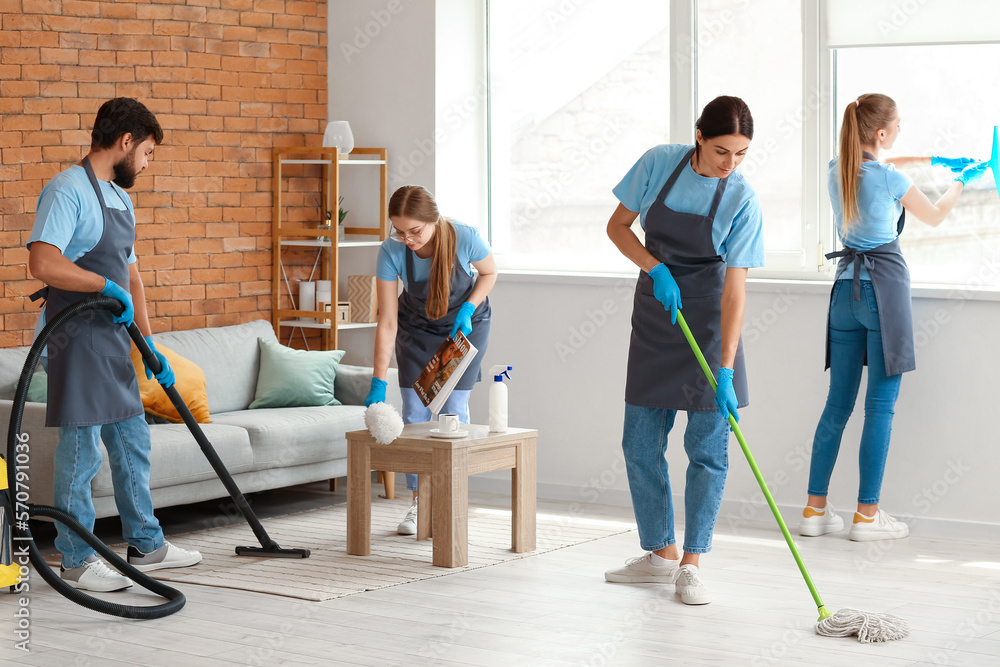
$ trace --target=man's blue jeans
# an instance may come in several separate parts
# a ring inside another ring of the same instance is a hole
[[[829,483],[838,455],[844,429],[855,405],[866,354],[868,363],[868,380],[865,401],[865,416],[859,451],[860,484],[858,504],[878,504],[888,451],[895,403],[898,397],[902,374],[886,376],[882,340],[875,294],[870,281],[861,280],[861,301],[853,301],[851,280],[837,280],[832,293],[830,308],[830,385],[826,405],[816,431],[812,452],[808,490],[809,495],[826,497]]]
[[[401,387],[402,403],[402,417],[404,424],[419,423],[431,421],[432,415],[429,409],[425,407],[414,389]],[[460,423],[469,424],[469,398],[472,390],[456,390],[452,391],[440,411],[445,414],[458,414]],[[406,473],[406,488],[411,491],[418,491],[418,475]]]
[[[59,428],[59,438],[54,461],[54,494],[56,506],[73,516],[88,530],[93,531],[96,516],[92,498],[91,482],[98,472],[102,462],[99,442],[103,441],[108,452],[116,504],[122,521],[124,540],[144,553],[149,553],[164,545],[164,536],[154,513],[149,484],[149,454],[151,445],[149,429],[144,416],[140,415],[124,421],[97,426]],[[57,521],[55,545],[62,555],[62,566],[68,569],[80,566],[94,551],[84,540]]]
[[[636,406],[626,403],[624,424],[623,447],[631,495],[642,549],[653,552],[675,543],[672,497],[666,457],[667,437],[674,423],[677,410]],[[684,446],[689,461],[686,475],[684,553],[707,553],[711,548],[712,536],[722,497],[728,469],[729,426],[718,411],[705,412],[687,412],[688,422],[684,435]]]

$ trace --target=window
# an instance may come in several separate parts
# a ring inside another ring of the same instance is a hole
[[[560,0],[504,0],[489,5],[491,241],[503,267],[597,272],[635,269],[607,238],[604,227],[618,203],[611,190],[641,155],[652,146],[666,142],[670,118],[669,4],[660,0],[593,0],[583,3]]]
[[[753,3],[728,0],[701,0],[697,3],[698,19],[697,43],[698,111],[720,94],[741,97],[748,104],[754,119],[754,137],[740,170],[759,195],[764,215],[765,243],[768,267],[801,270],[803,263],[803,177],[802,162],[803,126],[810,116],[819,113],[814,104],[803,104],[802,85],[802,37],[801,0],[757,0]],[[693,143],[694,128],[684,142]]]
[[[900,135],[886,157],[908,155],[989,158],[994,124],[1000,122],[1000,87],[984,85],[983,72],[1000,72],[1000,44],[966,44],[962,45],[867,47],[844,48],[836,50],[836,108],[841,110],[860,94],[879,91],[895,99],[900,115]],[[992,172],[965,189],[948,218],[934,229],[909,216],[900,242],[914,282],[960,284],[979,283],[1000,287],[1000,208]],[[934,202],[950,185],[955,175],[944,168],[921,165],[901,169],[913,179],[915,185]]]

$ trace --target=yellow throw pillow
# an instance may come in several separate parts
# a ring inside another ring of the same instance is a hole
[[[156,347],[168,360],[175,375],[175,387],[198,423],[210,423],[210,418],[207,395],[205,374],[199,366],[158,342]],[[131,349],[131,359],[136,371],[142,403],[147,412],[172,422],[179,423],[183,421],[178,412],[155,378],[147,380],[145,368],[139,351],[133,342]]]

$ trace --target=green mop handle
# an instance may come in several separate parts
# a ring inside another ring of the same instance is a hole
[[[832,615],[825,606],[795,545],[790,533],[767,486],[734,416],[730,414],[728,422],[737,439],[744,454],[790,549],[796,563],[820,613],[820,621]],[[692,334],[680,310],[677,310],[677,322],[680,326],[688,343],[695,355],[714,392],[717,383],[707,362]]]

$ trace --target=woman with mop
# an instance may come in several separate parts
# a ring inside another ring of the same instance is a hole
[[[898,240],[907,210],[932,227],[940,224],[952,209],[966,185],[984,174],[987,165],[964,158],[902,157],[879,161],[880,151],[891,149],[900,130],[898,110],[892,98],[879,94],[865,94],[848,104],[843,114],[839,155],[829,163],[828,189],[843,250],[826,256],[840,258],[828,311],[826,367],[831,371],[828,397],[814,437],[808,486],[808,500],[798,532],[805,537],[840,531],[845,524],[827,501],[828,488],[846,424],[854,406],[864,365],[869,366],[864,421],[859,453],[860,487],[849,539],[857,541],[905,538],[909,527],[879,508],[880,493],[889,447],[891,426],[902,374],[915,368],[909,273]],[[921,162],[948,167],[958,174],[947,191],[933,204],[908,178],[893,167]]]
[[[710,101],[696,122],[696,145],[660,145],[647,151],[612,191],[621,202],[608,223],[608,235],[622,253],[641,268],[635,293],[627,374],[623,448],[640,542],[646,553],[605,574],[609,582],[674,583],[678,595],[685,604],[706,604],[713,600],[699,573],[700,555],[708,552],[728,470],[729,415],[748,404],[747,381],[740,338],[745,302],[747,268],[764,265],[762,215],[758,196],[736,168],[744,159],[753,135],[753,120],[748,106],[739,98],[723,96]],[[688,414],[683,444],[689,460],[685,491],[685,523],[683,555],[675,542],[672,497],[665,455],[668,435],[679,410]],[[718,389],[713,393],[675,318],[681,308],[712,369],[718,368]],[[645,233],[645,247],[631,228],[637,216]]]
[[[395,350],[405,423],[429,422],[431,415],[411,386],[445,339],[461,331],[479,351],[443,406],[441,412],[458,414],[460,423],[469,423],[469,397],[472,387],[480,378],[480,369],[489,339],[491,312],[488,295],[497,280],[496,265],[489,246],[474,227],[449,220],[441,215],[431,194],[421,186],[410,185],[397,189],[388,202],[388,213],[393,229],[389,238],[381,246],[377,262],[377,291],[379,310],[374,352],[374,373],[365,406],[385,401],[386,378],[392,354]],[[407,487],[412,493],[413,503],[397,530],[400,535],[416,535],[418,475],[406,474]],[[403,291],[398,294],[397,279],[403,279]],[[478,278],[473,277],[472,266],[478,271]]]

